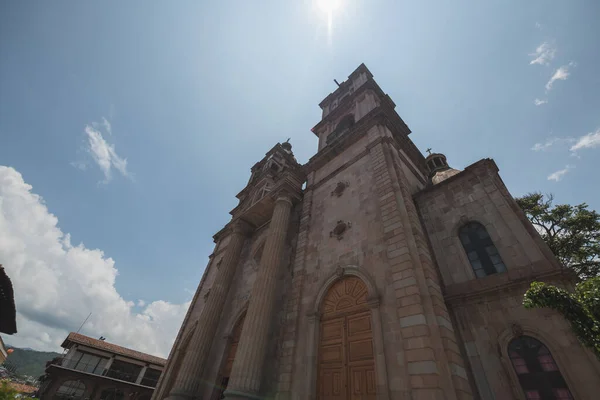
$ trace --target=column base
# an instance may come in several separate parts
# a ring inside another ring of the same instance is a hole
[[[237,400],[261,400],[264,398],[254,393],[244,392],[245,391],[231,390],[227,389],[224,393],[224,398],[226,399]]]

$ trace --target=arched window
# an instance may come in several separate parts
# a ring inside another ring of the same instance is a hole
[[[82,399],[86,388],[84,382],[71,380],[63,382],[61,386],[58,389],[55,394],[54,399],[61,400],[65,399],[72,400],[77,400]]]
[[[519,379],[520,384],[525,394],[526,399],[557,400],[572,400],[573,398],[548,348],[542,343],[536,339],[528,336],[521,336],[514,339],[509,343],[508,352],[510,359]]]
[[[352,114],[347,114],[338,124],[335,130],[338,131],[338,132],[351,127],[354,123],[354,115]]]
[[[459,231],[459,237],[474,271],[477,277],[483,277],[500,272],[505,272],[506,268],[497,250],[484,226],[477,222],[470,222],[463,226]]]
[[[326,140],[328,144],[331,143],[347,133],[352,126],[353,126],[355,122],[353,114],[349,114],[342,118],[335,128],[333,132],[328,135]]]

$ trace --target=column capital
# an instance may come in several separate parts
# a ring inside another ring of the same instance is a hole
[[[281,192],[276,195],[276,203],[283,202],[289,203],[290,206],[293,206],[293,197],[290,193],[286,192]]]
[[[253,227],[247,222],[238,218],[230,223],[230,228],[232,233],[239,234],[246,236],[247,236],[254,231]]]

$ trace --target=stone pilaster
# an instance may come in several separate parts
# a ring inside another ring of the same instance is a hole
[[[263,374],[263,370],[277,290],[277,282],[284,249],[292,205],[291,197],[281,194],[277,199],[269,227],[269,232],[267,237],[256,280],[254,284],[241,336],[227,389],[225,393],[226,398],[251,399],[257,398]]]
[[[447,349],[456,343],[450,322],[441,314],[444,304],[435,269],[431,261],[427,244],[422,232],[416,209],[406,186],[406,177],[396,161],[390,144],[385,140],[371,144],[370,151],[377,190],[379,197],[384,230],[384,237],[387,242],[387,253],[397,305],[397,313],[399,320],[399,332],[404,345],[404,351],[397,355],[404,361],[402,367],[404,373],[401,390],[410,392],[413,398],[443,398],[449,400],[472,399],[467,381],[459,376],[464,370],[460,355],[448,354]]]
[[[239,220],[232,223],[231,238],[212,286],[210,295],[207,299],[205,305],[199,318],[197,328],[188,347],[189,351],[185,354],[180,371],[175,381],[173,388],[169,394],[168,399],[175,400],[191,399],[197,395],[213,339],[215,335],[227,296],[239,259],[240,254],[249,228],[245,222]]]

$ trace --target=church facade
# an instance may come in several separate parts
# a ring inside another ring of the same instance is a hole
[[[443,154],[422,155],[409,138],[410,129],[395,111],[395,104],[378,85],[364,63],[321,102],[322,120],[311,130],[319,139],[318,152],[303,166],[296,161],[289,143],[276,144],[251,170],[250,181],[240,193],[230,222],[214,236],[215,248],[175,342],[153,399],[284,399],[288,400],[417,399],[593,399],[600,393],[600,364],[591,352],[580,345],[564,318],[548,309],[524,310],[521,297],[534,279],[572,288],[573,276],[561,266],[520,209],[502,181],[493,159],[482,159],[461,171],[450,168]]]

